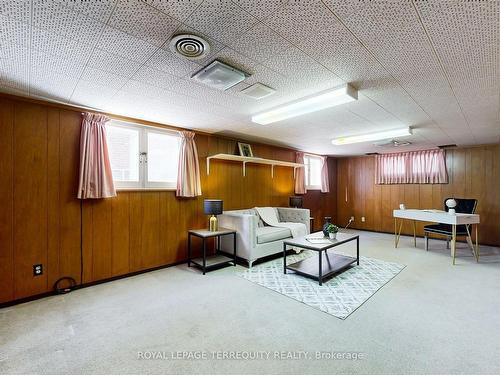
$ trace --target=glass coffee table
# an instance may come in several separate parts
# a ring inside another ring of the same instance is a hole
[[[283,255],[284,273],[286,274],[288,269],[295,272],[295,273],[318,280],[320,286],[324,278],[347,269],[354,263],[359,264],[359,235],[344,233],[337,233],[337,237],[334,241],[323,237],[323,232],[317,232],[303,237],[285,240],[283,244]],[[299,248],[316,251],[317,255],[307,258],[292,264],[287,265],[286,260],[289,247]],[[349,242],[356,241],[356,257],[337,254],[327,251],[332,248]],[[320,238],[324,241],[320,243],[313,243],[307,239]]]

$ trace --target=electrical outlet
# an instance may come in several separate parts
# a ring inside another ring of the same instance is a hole
[[[351,222],[354,222],[354,216],[351,216],[350,219]]]
[[[365,216],[361,217],[361,221],[364,222],[365,222],[365,217],[363,217]]]
[[[34,265],[33,266],[33,276],[39,276],[43,274],[43,265],[41,264],[36,264]]]

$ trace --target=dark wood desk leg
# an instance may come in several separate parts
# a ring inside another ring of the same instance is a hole
[[[220,243],[221,245],[221,236],[217,236],[216,239],[216,254],[218,254],[220,252],[221,248]]]
[[[320,249],[319,254],[319,273],[318,278],[319,284],[321,287],[322,283],[322,252]]]
[[[205,275],[206,269],[206,239],[207,238],[203,237],[203,275]]]
[[[233,233],[233,242],[234,256],[233,261],[235,267],[236,265],[236,233]]]
[[[284,274],[288,273],[286,271],[286,245],[284,242],[283,247],[283,258],[284,270]]]
[[[191,235],[192,234],[188,233],[188,267],[190,267],[191,263]]]
[[[357,265],[359,265],[359,237],[356,238],[357,254]]]

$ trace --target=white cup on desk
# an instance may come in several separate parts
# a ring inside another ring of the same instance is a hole
[[[400,204],[399,206],[400,210],[405,210],[406,208],[404,204]]]

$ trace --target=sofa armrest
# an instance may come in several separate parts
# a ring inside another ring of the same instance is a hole
[[[307,229],[307,233],[310,233],[310,210],[308,209],[295,208],[291,208],[277,207],[280,222],[294,222],[301,223],[305,224]]]
[[[254,215],[250,214],[228,213],[218,215],[218,220],[220,227],[221,227],[237,230],[236,238],[237,242],[237,255],[248,260],[252,250],[256,245],[256,231],[258,218]],[[232,253],[232,243],[227,241],[222,241],[222,250],[226,252]]]

